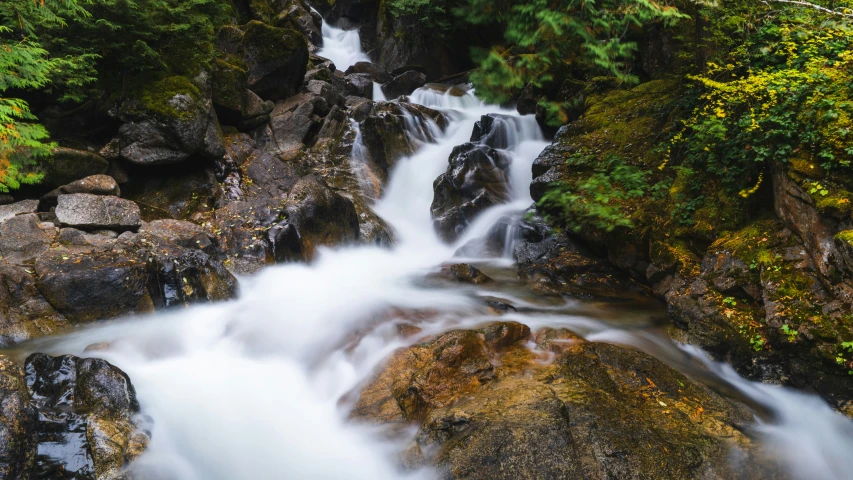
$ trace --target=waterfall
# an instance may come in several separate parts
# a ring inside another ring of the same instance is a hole
[[[438,473],[426,468],[406,473],[398,469],[396,454],[412,441],[412,431],[385,432],[350,424],[346,419],[353,401],[352,395],[394,350],[447,330],[481,326],[480,299],[464,287],[425,288],[419,280],[451,257],[459,246],[486,233],[501,219],[518,215],[532,204],[528,187],[532,162],[547,144],[533,118],[482,103],[470,89],[429,87],[413,92],[412,102],[446,111],[452,123],[443,131],[414,117],[406,119],[416,153],[397,162],[384,194],[374,208],[398,233],[399,242],[392,249],[369,246],[322,249],[315,263],[277,265],[241,281],[241,296],[234,301],[98,324],[58,338],[32,342],[25,349],[82,355],[90,344],[103,343],[110,348],[84,354],[104,357],[126,371],[133,380],[143,410],[154,419],[151,447],[133,466],[158,478],[180,480],[252,480],[282,478],[313,478],[331,480],[435,479]],[[594,318],[599,307],[592,305],[581,313],[566,306],[550,309],[548,314],[526,313],[538,305],[505,294],[519,309],[500,318],[536,327],[568,327],[591,340],[630,345],[658,357],[691,375],[732,386],[745,397],[776,413],[774,421],[758,422],[756,439],[777,450],[787,470],[798,478],[847,479],[853,470],[853,426],[816,397],[746,381],[724,365],[715,364],[694,349],[676,347],[669,339],[634,329],[626,330]],[[451,149],[470,140],[475,123],[486,113],[506,115],[504,151],[511,156],[512,199],[481,214],[457,245],[444,245],[435,235],[430,214],[434,179],[446,170]],[[323,23],[324,47],[321,53],[343,68],[363,59],[357,32],[338,30]],[[396,332],[401,319],[377,325],[376,319],[392,308],[435,311],[435,318],[424,323],[423,335],[403,340]],[[354,123],[353,170],[361,172],[368,158],[358,123]],[[359,177],[367,190],[375,185],[372,179]],[[507,229],[507,245],[516,234]]]
[[[324,19],[322,26],[323,46],[316,54],[322,57],[327,58],[333,62],[337,68],[344,71],[351,66],[358,62],[370,62],[369,58],[362,50],[360,36],[358,30],[345,30],[334,27],[330,25]]]

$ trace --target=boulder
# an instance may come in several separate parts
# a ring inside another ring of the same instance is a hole
[[[159,308],[230,299],[236,295],[237,283],[221,261],[202,250],[204,237],[199,235],[188,238],[179,232],[189,229],[186,225],[171,225],[171,230],[162,224],[153,230],[166,230],[176,242],[157,236],[150,231],[134,234],[126,233],[118,238],[103,237],[100,242],[84,238],[78,240],[75,245],[63,245],[43,253],[35,262],[36,286],[49,304],[71,322],[77,324],[126,315],[150,313]],[[67,228],[59,235],[70,243],[75,243],[74,239],[66,239]]]
[[[118,118],[124,122],[107,150],[117,150],[117,155],[134,165],[155,166],[179,163],[195,155],[210,159],[220,158],[224,151],[221,129],[209,95],[206,77],[191,80],[185,77],[173,76],[154,82],[145,82],[138,88],[129,92],[128,97],[117,110]],[[205,83],[201,88],[195,83]]]
[[[439,112],[428,108],[403,102],[368,102],[363,113],[356,112],[352,117],[359,122],[363,145],[368,153],[366,161],[372,173],[378,177],[381,184],[385,184],[393,167],[399,159],[415,152],[419,142],[430,142],[435,140],[435,136],[447,126],[448,122],[445,116]]]
[[[382,84],[387,82],[391,79],[388,74],[381,66],[371,62],[360,61],[349,67],[345,72],[346,75],[355,74],[366,74],[370,81]]]
[[[41,200],[50,204],[55,204],[59,195],[68,194],[84,193],[96,195],[117,196],[121,195],[119,186],[115,179],[111,176],[105,175],[94,175],[76,181],[53,190],[47,194],[43,196]]]
[[[34,338],[55,334],[71,326],[67,319],[53,308],[45,299],[37,288],[33,276],[22,268],[8,265],[0,265],[0,346],[5,346]]]
[[[40,184],[48,188],[56,188],[82,178],[105,173],[109,167],[109,163],[105,158],[94,152],[63,147],[58,147],[53,150],[53,156],[52,160],[44,164],[45,175]]]
[[[519,143],[519,134],[522,128],[520,118],[498,114],[488,114],[482,116],[480,120],[475,123],[470,142],[486,145],[492,148],[499,149],[507,149],[513,147]]]
[[[432,463],[440,478],[505,479],[528,478],[773,478],[764,471],[763,457],[737,428],[751,421],[751,413],[694,382],[655,359],[637,351],[609,345],[587,343],[567,331],[547,329],[532,334],[525,325],[503,321],[478,330],[456,330],[396,352],[365,386],[350,416],[358,422],[372,423],[420,424],[414,443],[403,454],[403,464],[414,467]],[[543,363],[525,344],[533,339],[539,351],[549,351],[555,361]],[[731,464],[732,454],[749,460]]]
[[[382,89],[386,97],[390,99],[394,99],[406,95],[410,95],[417,89],[426,85],[427,76],[423,73],[414,70],[410,70],[396,76],[382,85]]]
[[[285,155],[291,155],[301,149],[310,141],[311,137],[320,127],[319,119],[315,114],[315,109],[328,109],[326,102],[320,97],[307,93],[298,95],[276,105],[272,113],[269,125],[256,133],[256,139],[261,146]],[[321,103],[320,107],[314,104]]]
[[[140,410],[133,384],[124,372],[102,359],[80,358],[69,355],[55,357],[37,353],[29,356],[26,361],[26,384],[33,398],[33,403],[38,412],[37,435],[39,447],[34,470],[37,478],[65,478],[68,474],[75,478],[112,479],[125,466],[127,454],[143,448],[150,434],[145,421],[138,415]]]
[[[493,280],[478,269],[468,264],[454,264],[450,265],[446,265],[441,267],[440,275],[445,278],[451,279],[461,283],[468,283],[478,285],[486,283],[493,282]]]
[[[225,264],[231,272],[241,275],[254,274],[266,265],[274,263],[273,248],[267,238],[269,234],[271,226],[278,222],[283,202],[283,199],[264,199],[260,198],[252,201],[234,201],[215,211],[212,221],[220,254],[226,257]]]
[[[247,80],[249,88],[263,98],[270,100],[276,100],[286,98],[295,94],[302,82],[307,69],[308,59],[308,49],[304,35],[292,28],[278,28],[253,20],[245,26],[239,49],[240,53],[247,67]]]
[[[23,369],[9,357],[2,355],[0,359],[0,478],[11,480],[27,480],[31,478],[32,469],[35,463],[37,449],[36,426],[36,411],[30,403],[30,395],[28,391]]]
[[[245,68],[239,65],[240,60],[235,58],[234,63],[229,63],[224,59],[218,58],[214,60],[211,79],[212,89],[212,100],[218,117],[221,123],[243,129],[251,129],[261,125],[269,120],[269,114],[273,108],[273,102],[263,100],[256,94],[248,89],[248,76]]]
[[[138,205],[132,201],[113,196],[105,196],[82,193],[60,195],[57,199],[56,215],[59,222],[63,225],[81,228],[95,228],[121,230],[136,230],[141,224],[140,211]]]
[[[478,214],[492,206],[504,203],[510,199],[509,170],[511,159],[508,155],[485,145],[468,143],[455,147],[451,154],[447,171],[436,179],[433,186],[435,194],[431,208],[431,212],[436,231],[445,242],[454,242]]]
[[[0,254],[7,264],[23,264],[30,263],[37,257],[48,249],[56,236],[56,229],[51,225],[42,225],[37,214],[27,214],[14,217],[0,224]]]
[[[369,74],[359,73],[352,73],[354,74],[349,74],[345,77],[346,85],[346,90],[349,95],[373,99],[373,86],[374,82]]]
[[[309,175],[296,183],[289,193],[283,211],[285,220],[272,227],[268,235],[274,250],[276,262],[301,261],[310,261],[315,257],[317,248],[321,246],[331,246],[357,242],[359,238],[359,220],[353,203],[348,199],[331,190],[322,179]]]
[[[302,33],[313,46],[322,46],[322,34],[321,29],[322,19],[319,15],[312,11],[308,5],[299,0],[291,0],[284,5],[278,16],[277,24],[281,26],[285,26],[289,25]]]
[[[18,202],[0,205],[0,223],[10,219],[17,215],[23,214],[34,213],[38,211],[39,202],[36,200],[26,200]]]
[[[44,253],[35,263],[36,283],[39,291],[49,303],[72,323],[77,324],[135,313],[152,313],[155,306],[148,290],[149,273],[145,262],[132,255],[111,251],[71,254],[57,250]]]

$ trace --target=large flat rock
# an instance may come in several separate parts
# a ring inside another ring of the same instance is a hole
[[[134,230],[141,226],[140,210],[136,203],[131,201],[112,196],[105,196],[89,194],[70,194],[58,196],[58,205],[55,212],[58,220],[63,225],[81,228],[99,228],[121,230]]]

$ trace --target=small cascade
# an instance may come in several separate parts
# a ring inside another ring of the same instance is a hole
[[[370,58],[362,51],[360,35],[358,30],[344,30],[331,26],[323,19],[322,28],[323,46],[316,54],[322,57],[327,58],[333,62],[337,68],[344,71],[356,63],[361,62],[369,62]]]
[[[443,85],[433,84],[429,84],[418,89],[410,95],[410,100],[415,103],[428,107],[443,110],[459,110],[482,109],[486,105],[474,95],[474,91],[463,86],[454,86],[450,87]]]
[[[380,101],[388,101],[381,86],[379,83],[373,82],[373,91],[372,93],[373,101],[379,102]]]
[[[350,161],[352,170],[355,175],[362,193],[366,197],[374,200],[378,199],[381,191],[381,181],[371,170],[369,166],[369,153],[364,144],[360,124],[354,120],[350,119],[350,123],[354,136]]]

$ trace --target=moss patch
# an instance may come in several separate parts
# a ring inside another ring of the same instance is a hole
[[[188,120],[198,115],[201,101],[201,94],[198,89],[188,78],[180,76],[173,76],[150,82],[141,79],[132,91],[131,97],[135,101],[128,102],[124,109],[124,113],[135,115],[151,114],[163,118],[175,118],[183,120]]]

